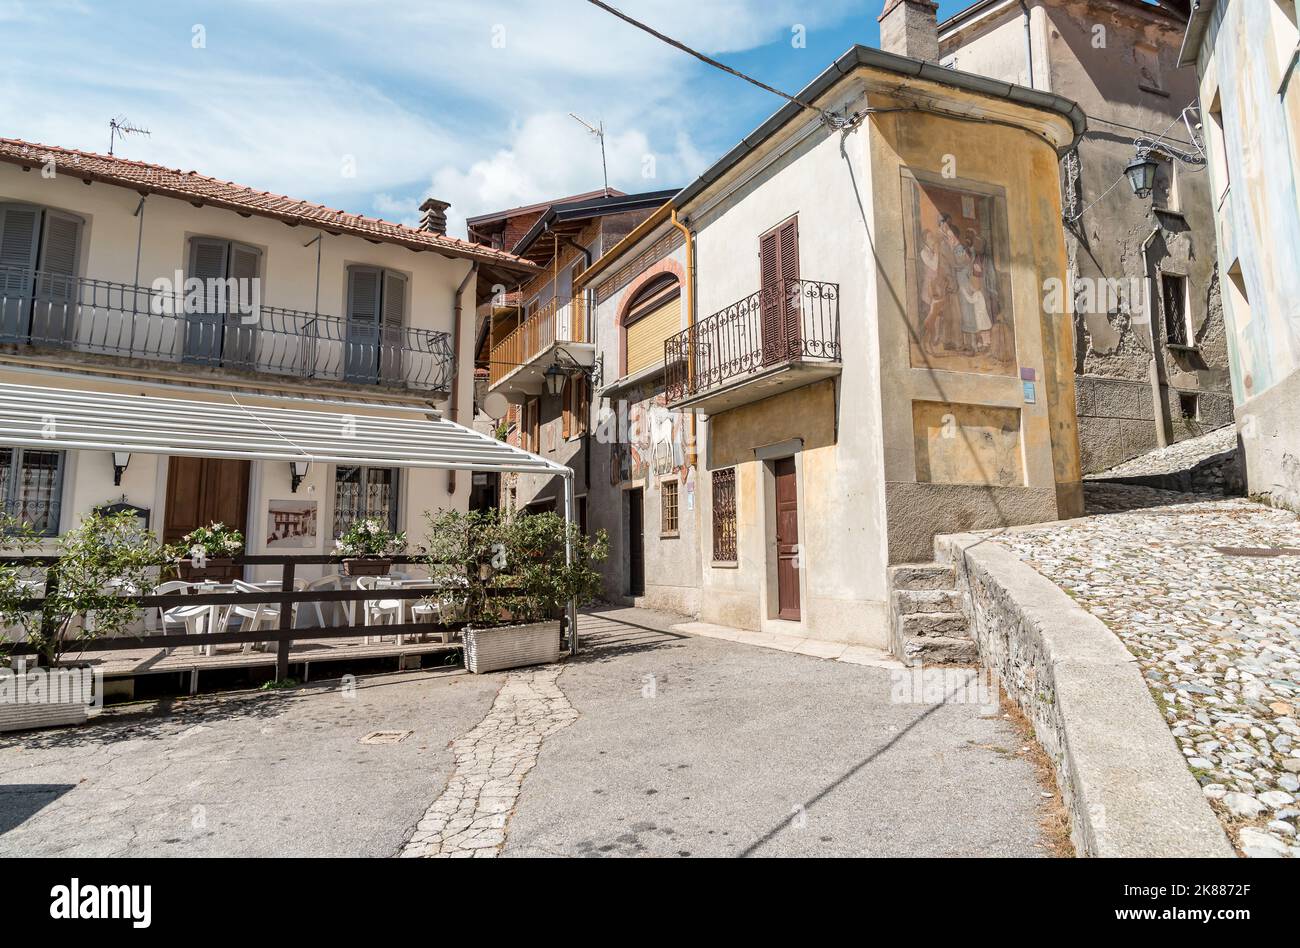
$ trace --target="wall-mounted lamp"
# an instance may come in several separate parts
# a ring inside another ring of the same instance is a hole
[[[295,460],[290,462],[291,466],[291,493],[297,493],[299,487],[309,472],[310,466],[310,461],[302,460]]]
[[[552,396],[561,396],[570,373],[562,368],[558,362],[553,362],[545,371],[544,376],[547,389]]]
[[[130,452],[126,451],[115,451],[111,453],[114,472],[114,486],[120,486],[122,476],[129,464],[131,456]]]
[[[1144,199],[1150,196],[1153,190],[1157,169],[1157,164],[1151,157],[1149,151],[1139,151],[1124,169],[1134,194],[1138,197]]]

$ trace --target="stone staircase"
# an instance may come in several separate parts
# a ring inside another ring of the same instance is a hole
[[[889,569],[892,649],[896,656],[908,663],[918,660],[928,664],[977,664],[977,646],[970,635],[964,594],[956,588],[955,574],[951,566],[932,563],[893,566]]]

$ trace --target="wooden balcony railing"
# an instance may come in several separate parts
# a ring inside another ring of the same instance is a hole
[[[556,298],[533,313],[491,350],[489,385],[494,386],[520,366],[532,360],[556,343],[581,343],[589,341],[586,337],[587,309],[585,299],[581,297],[572,299]]]
[[[664,341],[667,398],[670,404],[708,392],[762,371],[797,362],[838,363],[841,359],[838,304],[839,284],[807,280],[784,280],[744,298]]]

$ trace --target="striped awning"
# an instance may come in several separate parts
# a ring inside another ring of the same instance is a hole
[[[337,464],[493,472],[541,473],[571,477],[571,469],[445,419],[427,408],[275,397],[273,405],[261,396],[176,388],[175,393],[141,392],[52,387],[36,384],[0,382],[0,444],[70,450],[125,451],[136,453],[259,460],[305,461]]]

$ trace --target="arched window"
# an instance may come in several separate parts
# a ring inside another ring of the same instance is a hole
[[[627,307],[623,320],[624,336],[623,362],[625,374],[631,375],[660,364],[664,357],[664,341],[681,330],[681,286],[677,277],[669,272],[651,280],[637,291]]]

